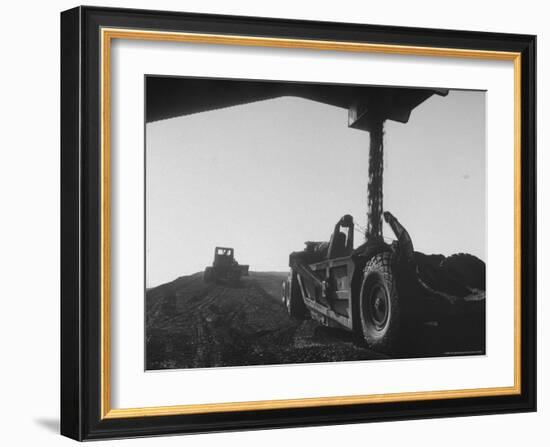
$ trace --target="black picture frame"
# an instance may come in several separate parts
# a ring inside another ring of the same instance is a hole
[[[536,36],[526,35],[292,20],[91,7],[78,7],[61,13],[61,433],[73,439],[82,440],[270,428],[291,427],[535,411],[536,407],[536,57]],[[521,274],[520,391],[515,395],[490,396],[344,405],[323,405],[304,408],[282,408],[251,411],[229,411],[179,415],[102,418],[101,343],[101,231],[102,213],[100,141],[101,133],[100,30],[105,27],[274,38],[313,40],[521,53],[521,108],[520,112],[521,136],[520,170],[521,174]]]

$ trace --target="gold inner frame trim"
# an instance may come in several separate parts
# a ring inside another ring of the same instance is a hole
[[[101,393],[101,419],[194,414],[218,412],[247,411],[394,402],[457,398],[497,396],[520,394],[521,390],[521,213],[521,53],[429,47],[296,39],[152,31],[133,29],[101,28],[101,36],[101,202],[101,369],[100,373]],[[363,395],[333,396],[311,398],[271,400],[131,408],[111,408],[110,323],[110,126],[110,91],[111,43],[112,39],[119,39],[263,47],[375,53],[399,55],[443,57],[513,61],[514,65],[514,303],[514,385],[507,387],[481,388]]]

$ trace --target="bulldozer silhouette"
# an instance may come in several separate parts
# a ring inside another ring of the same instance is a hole
[[[210,283],[210,282],[225,283],[234,286],[240,285],[241,276],[248,276],[249,272],[249,265],[239,265],[234,256],[234,249],[227,247],[215,247],[213,265],[205,268],[203,277],[205,282]]]

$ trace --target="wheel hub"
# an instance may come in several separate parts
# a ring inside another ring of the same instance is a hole
[[[370,314],[371,320],[375,327],[379,330],[383,329],[387,321],[389,312],[388,299],[386,291],[384,287],[380,284],[376,284],[372,289],[371,294],[371,303]]]

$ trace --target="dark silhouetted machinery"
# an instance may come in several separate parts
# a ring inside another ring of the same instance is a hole
[[[238,285],[242,276],[248,276],[249,265],[241,265],[234,259],[234,249],[226,247],[216,247],[215,249],[213,265],[205,268],[204,273],[204,282],[217,282],[226,283],[232,285]]]
[[[462,253],[446,257],[442,255],[427,255],[414,251],[412,241],[407,231],[392,214],[386,211],[383,215],[397,239],[388,245],[382,238],[369,238],[357,248],[353,249],[354,222],[349,214],[340,219],[335,228],[329,242],[306,242],[305,250],[291,253],[289,260],[290,270],[288,279],[282,284],[282,299],[290,315],[295,318],[303,318],[309,315],[323,325],[349,329],[361,334],[371,348],[389,353],[398,348],[415,325],[429,322],[474,325],[484,328],[485,304],[485,263],[474,256]]]

